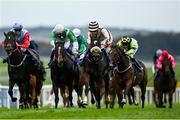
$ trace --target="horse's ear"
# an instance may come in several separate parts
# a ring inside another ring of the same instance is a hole
[[[4,36],[7,37],[7,33],[5,32],[4,31]]]

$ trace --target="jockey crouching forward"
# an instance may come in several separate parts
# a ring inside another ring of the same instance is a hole
[[[95,21],[93,21],[89,23],[89,30],[87,34],[88,34],[87,39],[87,43],[90,44],[92,43],[90,42],[99,42],[100,44],[100,48],[102,49],[103,55],[105,59],[105,61],[107,65],[107,66],[109,70],[110,65],[109,64],[109,60],[108,53],[110,50],[110,46],[112,43],[113,38],[111,32],[103,27],[99,27],[99,24]],[[93,40],[98,40],[96,41]]]
[[[166,50],[163,50],[162,53],[158,59],[157,58],[156,66],[157,70],[156,68],[155,78],[157,78],[160,74],[160,70],[162,70],[162,63],[165,57],[169,57],[168,58],[171,63],[171,69],[172,67],[171,72],[173,75],[174,80],[175,78],[175,74],[174,70],[176,63],[175,65],[175,60],[173,56]]]
[[[69,54],[76,56],[78,55],[78,48],[79,48],[76,36],[74,34],[70,29],[66,28],[62,25],[61,24],[57,24],[53,30],[52,29],[51,36],[51,40],[50,44],[55,48],[55,44],[57,40],[60,40],[65,42],[64,45],[64,47]],[[52,66],[54,62],[53,60],[54,52],[54,48],[51,54],[50,61],[48,64],[49,67],[53,67]]]
[[[40,76],[41,81],[42,80],[45,80],[45,76],[46,74],[42,64],[41,64],[38,52],[37,50],[38,48],[37,43],[36,45],[35,41],[31,41],[30,38],[30,34],[27,30],[23,28],[23,26],[21,22],[16,22],[13,24],[13,28],[9,30],[15,33],[15,37],[17,46],[20,47],[21,51],[28,55],[28,57],[30,61],[33,65],[33,70],[37,70]],[[4,40],[2,44],[3,48],[5,48],[5,44]],[[7,58],[3,60],[3,63],[7,62]]]
[[[86,53],[87,44],[87,40],[86,39],[81,33],[80,29],[76,28],[72,30],[74,31],[73,32],[77,39],[79,47],[78,54],[76,61],[76,63],[80,63],[78,62],[82,63],[83,60]]]
[[[124,36],[120,38],[120,40],[115,44],[118,46],[123,48],[128,56],[130,57],[131,61],[135,63],[136,67],[141,71],[143,69],[136,59],[135,60],[134,56],[136,53],[138,49],[138,45],[137,40],[133,39],[135,38],[126,37],[128,36]]]

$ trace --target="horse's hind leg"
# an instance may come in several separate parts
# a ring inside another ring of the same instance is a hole
[[[88,105],[88,98],[89,88],[89,84],[87,83],[83,86],[84,96],[83,101],[83,105]]]
[[[12,91],[15,84],[15,81],[14,81],[10,79],[9,82],[9,87],[8,94],[10,95],[12,102],[16,102],[17,100],[17,98],[15,97],[13,97],[13,91]]]
[[[37,101],[36,87],[36,78],[37,80],[36,76],[32,75],[30,75],[30,85],[32,97],[32,103],[34,107],[34,108],[38,108]]]
[[[128,96],[130,100],[129,100],[129,103],[130,103],[130,101],[132,102],[133,99],[133,103],[134,105],[138,105],[138,102],[136,101],[135,91],[134,91],[134,88],[132,88],[130,89],[129,94]],[[132,99],[131,99],[131,96],[132,96]],[[132,104],[132,103],[131,104]]]

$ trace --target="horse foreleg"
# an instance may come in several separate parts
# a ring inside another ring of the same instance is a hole
[[[53,84],[53,89],[55,97],[55,108],[57,108],[59,100],[58,92],[58,88],[55,84],[54,82]]]
[[[156,106],[157,107],[159,107],[157,100],[157,92],[154,88],[153,95],[153,99]]]
[[[122,104],[123,94],[123,90],[122,89],[118,89],[117,87],[117,92],[118,100],[119,108],[123,108],[124,104],[123,102]]]
[[[25,86],[21,84],[18,84],[20,96],[19,103],[19,108],[22,108],[20,109],[24,108],[25,104],[26,97],[25,92]]]
[[[110,77],[109,79],[109,74],[106,74],[105,81],[105,100],[106,108],[108,108],[109,100],[109,83]]]
[[[163,97],[163,93],[161,92],[158,93],[159,106],[160,107],[164,108],[166,106],[163,106],[163,99],[162,101]]]
[[[144,108],[145,96],[146,88],[147,87],[143,86],[141,88],[141,96],[142,104],[142,108]]]
[[[168,100],[169,102],[169,108],[172,108],[173,94],[173,92],[169,92],[169,96]]]
[[[97,85],[97,83],[94,83],[89,86],[93,89],[92,90],[95,97],[97,110],[98,109],[100,109],[100,90]]]
[[[12,102],[16,102],[17,100],[17,98],[15,97],[13,97],[13,88],[15,84],[15,81],[14,81],[10,79],[9,82],[9,86],[8,93],[11,98]]]

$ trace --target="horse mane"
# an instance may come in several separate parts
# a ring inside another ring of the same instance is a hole
[[[124,49],[121,47],[116,45],[112,45],[111,48],[113,49],[117,49],[118,53],[120,53],[124,56],[127,56],[127,54],[126,54]]]

